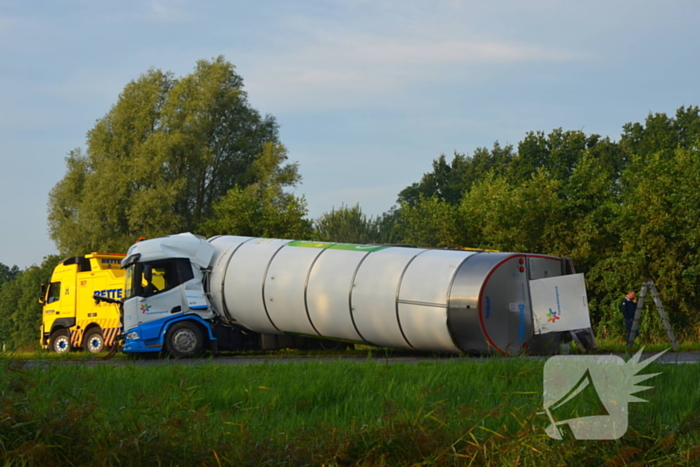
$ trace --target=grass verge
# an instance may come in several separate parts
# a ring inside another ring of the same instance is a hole
[[[354,363],[345,361],[221,366],[207,362],[191,366],[121,366],[50,365],[26,370],[22,362],[9,360],[0,363],[0,459],[4,465],[265,465],[399,466],[404,465],[698,465],[700,461],[700,394],[697,390],[700,368],[696,365],[652,365],[644,373],[663,372],[648,383],[656,388],[639,394],[650,402],[630,404],[630,428],[624,438],[614,441],[551,440],[543,432],[549,421],[541,415],[543,362],[519,359],[477,360],[388,365],[377,362]]]

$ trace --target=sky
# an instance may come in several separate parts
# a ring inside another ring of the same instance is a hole
[[[224,56],[243,78],[251,106],[276,118],[291,162],[298,162],[303,181],[295,193],[306,197],[310,219],[343,205],[359,204],[367,215],[379,215],[394,206],[398,193],[431,170],[432,161],[441,155],[472,154],[477,147],[518,143],[529,131],[580,130],[619,139],[624,123],[643,121],[651,112],[673,115],[680,106],[700,105],[700,27],[700,1],[573,1],[345,0],[250,1],[178,0],[114,0],[0,1],[0,263],[26,268],[57,251],[47,232],[47,193],[65,174],[65,155],[77,147],[85,148],[86,132],[115,104],[124,86],[152,67],[184,76],[192,72],[197,60]]]

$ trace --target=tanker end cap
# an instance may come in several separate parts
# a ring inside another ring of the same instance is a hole
[[[204,268],[208,267],[212,259],[214,252],[214,247],[203,237],[189,233],[183,233],[175,235],[145,240],[135,244],[130,247],[127,254],[127,258],[121,263],[123,268],[134,262],[145,262],[171,258],[188,258],[200,268]],[[134,255],[139,255],[139,256],[129,262]]]

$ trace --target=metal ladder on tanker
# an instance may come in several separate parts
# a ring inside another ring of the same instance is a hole
[[[659,315],[667,333],[668,338],[672,345],[674,351],[678,351],[678,344],[676,340],[666,313],[656,288],[652,280],[648,280],[643,282],[635,313],[634,319],[631,331],[628,337],[627,347],[631,348],[636,337],[639,327],[639,322],[647,291],[650,290]]]

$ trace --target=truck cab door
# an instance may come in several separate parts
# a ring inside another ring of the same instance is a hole
[[[60,320],[61,326],[66,328],[71,327],[75,324],[75,305],[76,287],[75,274],[68,270],[68,273],[54,274],[49,285],[47,293],[45,297],[45,303],[43,307],[45,330],[50,331],[54,322]]]
[[[160,292],[156,292],[145,297],[137,297],[134,305],[135,311],[132,315],[136,325],[141,325],[153,321],[166,318],[182,312],[182,292],[180,287],[176,287],[171,289]]]
[[[166,319],[176,314],[189,311],[184,290],[184,283],[191,280],[194,276],[188,260],[177,258],[168,260],[155,261],[150,263],[137,263],[128,267],[126,277],[126,294],[127,298],[124,303],[124,330],[128,331],[133,328],[153,321]]]

